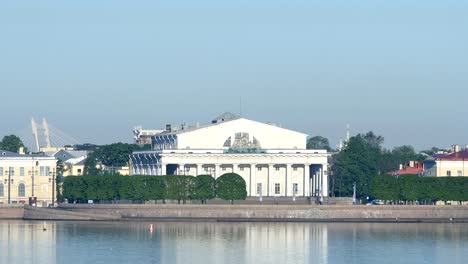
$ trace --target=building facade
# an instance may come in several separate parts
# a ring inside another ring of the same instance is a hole
[[[253,197],[264,196],[268,197],[317,196],[328,196],[328,154],[326,150],[306,150],[307,135],[269,124],[262,123],[235,116],[231,114],[224,114],[205,126],[183,126],[177,130],[168,125],[165,131],[152,137],[152,151],[133,152],[130,161],[132,175],[211,175],[216,178],[226,173],[237,173],[246,181],[247,195]]]
[[[28,203],[30,197],[35,197],[38,206],[46,206],[53,203],[55,191],[56,158],[43,155],[31,155],[21,154],[0,150],[0,204],[11,204]]]
[[[433,177],[449,177],[454,176],[458,177],[463,176],[468,176],[468,149],[464,149],[457,152],[444,154],[437,154],[429,158],[424,161],[424,176]]]

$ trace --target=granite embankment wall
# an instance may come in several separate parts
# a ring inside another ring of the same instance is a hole
[[[468,206],[321,206],[299,205],[293,206],[277,205],[176,205],[62,205],[57,209],[48,209],[58,214],[67,212],[80,213],[89,217],[93,220],[122,220],[132,221],[136,220],[173,221],[272,221],[339,222],[349,221],[364,222],[468,222]],[[26,208],[25,217],[29,214]],[[92,216],[100,216],[93,219]]]
[[[24,214],[24,210],[23,205],[0,205],[0,220],[5,219],[23,219]]]

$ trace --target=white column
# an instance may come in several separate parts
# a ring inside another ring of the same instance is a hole
[[[318,182],[319,196],[322,196],[322,192],[323,188],[322,183],[323,170],[321,167],[318,172]]]
[[[257,195],[256,182],[256,166],[255,164],[251,164],[250,167],[250,181],[249,196],[255,196]],[[252,194],[252,184],[256,185],[255,186]]]
[[[221,164],[215,164],[215,168],[214,177],[216,179],[221,176]]]
[[[178,167],[178,171],[177,175],[185,175],[185,164],[179,164]]]
[[[161,175],[167,175],[167,169],[166,171],[167,168],[165,163],[161,163]]]
[[[304,164],[304,171],[303,188],[303,196],[305,197],[310,195],[310,168],[308,164]]]
[[[267,181],[267,194],[268,198],[271,194],[271,191],[274,195],[274,190],[271,190],[270,176],[272,175],[274,170],[274,166],[273,164],[269,164],[268,168]]]
[[[292,164],[287,164],[286,167],[285,184],[285,197],[289,196],[288,195],[289,184],[291,186],[291,190],[290,195],[292,196],[294,195],[293,192],[294,191],[292,186],[293,182],[291,173],[292,171]],[[288,180],[289,177],[289,182]]]
[[[238,174],[239,174],[239,169],[240,171],[239,166],[239,164],[232,164],[233,167],[232,172]]]
[[[196,176],[200,175],[204,174],[202,171],[202,164],[196,164],[196,168],[197,166],[196,170],[196,174],[197,174]]]
[[[323,164],[322,167],[322,177],[323,195],[324,197],[328,197],[328,171],[327,164]]]

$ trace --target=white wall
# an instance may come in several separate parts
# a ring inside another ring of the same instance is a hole
[[[233,143],[235,136],[235,134],[240,132],[244,133],[248,133],[251,139],[254,137],[259,141],[262,148],[265,149],[305,149],[306,145],[307,135],[290,130],[246,119],[242,118],[225,122],[215,125],[184,133],[177,134],[178,145],[178,149],[184,149],[188,148],[195,149],[221,149],[226,141],[230,136]]]

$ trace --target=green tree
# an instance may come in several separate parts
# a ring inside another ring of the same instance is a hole
[[[389,175],[379,175],[373,178],[372,191],[371,193],[374,198],[388,201],[388,200],[392,201],[399,200],[400,196],[400,191],[398,183],[397,178]]]
[[[215,198],[215,179],[210,175],[200,175],[196,177],[195,176],[194,183],[192,197],[192,199],[196,199],[201,200],[202,203],[206,203],[206,200]]]
[[[194,177],[192,176],[173,175],[169,175],[165,177],[166,195],[166,199],[178,200],[178,202],[184,201],[191,199],[192,190],[193,190]]]
[[[8,136],[4,136],[2,140],[1,142],[0,140],[0,149],[12,152],[18,153],[20,148],[22,148],[23,147],[26,152],[26,149],[23,143],[19,137],[15,135],[10,135]]]
[[[408,145],[404,145],[402,146],[396,147],[391,151],[383,151],[381,158],[380,167],[380,171],[383,173],[391,172],[399,169],[400,164],[404,164],[410,161],[421,161],[425,158],[423,155],[416,153],[413,147]]]
[[[398,182],[400,190],[400,198],[401,200],[410,201],[416,201],[421,199],[423,195],[420,188],[422,187],[418,176],[414,175],[402,175],[398,177]]]
[[[369,132],[366,134],[359,134],[356,136],[351,138],[344,149],[339,153],[333,157],[334,159],[332,168],[334,185],[333,194],[336,196],[345,196],[350,197],[353,193],[353,183],[356,183],[358,197],[362,197],[369,196],[371,191],[372,179],[376,175],[380,174],[379,163],[381,156],[381,145],[383,142],[383,138],[374,134],[373,132]]]
[[[67,176],[69,177],[65,177],[63,185],[63,196],[68,199],[72,202],[74,201],[85,200],[87,199],[86,193],[87,187],[85,180],[83,177],[71,176]]]
[[[146,181],[144,197],[145,200],[164,200],[165,198],[166,185],[165,184],[165,176],[146,176]]]
[[[219,177],[216,181],[216,193],[219,198],[226,200],[230,200],[232,205],[233,200],[245,200],[247,196],[246,187],[246,183],[244,179],[240,175],[233,173],[228,173]]]
[[[312,137],[307,140],[307,149],[324,149],[328,151],[331,151],[331,147],[330,146],[329,141],[327,138],[320,136],[314,136],[316,137]]]
[[[63,182],[64,178],[63,175],[65,171],[65,167],[62,160],[57,160],[56,171],[56,195],[58,202],[62,202],[64,201],[62,193],[63,186]]]
[[[130,154],[135,151],[141,150],[144,148],[136,144],[118,143],[102,146],[93,152],[89,154],[85,162],[84,175],[98,175],[104,173],[96,167],[101,164],[107,167],[117,167],[126,166],[128,163]]]

